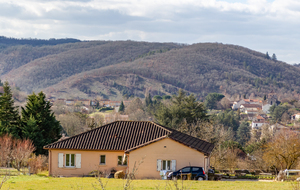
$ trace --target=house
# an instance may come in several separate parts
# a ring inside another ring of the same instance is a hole
[[[267,99],[267,104],[270,104],[271,106],[275,104],[276,106],[280,104],[280,102],[278,100],[276,93],[275,94],[273,90],[272,89],[271,93],[268,94]]]
[[[255,121],[261,122],[265,122],[265,118],[260,115],[257,115],[255,119]]]
[[[206,171],[209,169],[210,161],[210,155],[215,145],[210,143],[169,128],[160,125],[153,122],[145,121],[116,121],[86,132],[55,142],[44,147],[49,151],[49,174],[53,176],[83,176],[94,170],[107,171],[115,170],[132,171],[136,163],[143,161],[139,166],[138,171],[135,175],[135,179],[161,179],[160,175],[161,171],[174,171],[189,165],[204,167]]]
[[[260,109],[261,111],[261,106],[257,104],[242,104],[240,107],[241,112],[243,112],[247,114],[257,114]]]
[[[265,118],[260,115],[258,115],[254,117],[251,125],[252,129],[259,128],[266,124],[268,124],[268,123]]]
[[[244,99],[245,103],[248,104],[254,104],[261,105],[262,103],[262,101],[257,99],[252,99],[248,98],[250,99]]]
[[[99,101],[99,105],[101,106],[105,106],[105,105],[109,104],[110,100],[108,99],[102,99],[100,100]]]
[[[262,101],[257,99],[244,99],[234,102],[233,101],[232,109],[234,110],[238,110],[236,109],[240,108],[241,105],[246,104],[254,104],[261,105],[262,103]]]
[[[79,102],[83,105],[86,106],[90,106],[91,104],[91,100],[87,99],[83,99],[81,100],[76,101]]]
[[[72,106],[75,104],[75,100],[73,99],[67,99],[65,103],[67,104],[65,105]]]
[[[265,124],[265,122],[259,121],[252,121],[251,127],[253,128],[251,129],[255,129],[256,128],[257,129],[261,127]]]
[[[300,120],[300,113],[296,113],[298,114],[295,114],[291,116],[291,120],[297,120],[295,121]]]

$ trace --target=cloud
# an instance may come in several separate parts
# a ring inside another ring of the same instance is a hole
[[[296,0],[189,0],[182,1],[176,0],[155,0],[149,1],[131,0],[35,0],[10,1],[0,0],[0,31],[1,35],[16,37],[53,38],[62,38],[67,37],[96,40],[133,40],[188,43],[207,42],[218,42],[242,45],[258,51],[276,53],[278,59],[286,61],[290,63],[299,62],[296,50],[299,46],[300,40],[300,3]]]

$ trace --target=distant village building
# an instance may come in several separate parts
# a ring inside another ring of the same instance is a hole
[[[300,120],[300,113],[296,113],[298,114],[295,114],[291,116],[291,120],[297,120],[295,121]]]
[[[257,104],[242,104],[240,107],[240,111],[245,113],[248,114],[257,114],[260,109],[261,111],[261,106]]]
[[[71,106],[73,106],[75,104],[75,100],[73,99],[68,99],[65,101],[66,105]]]
[[[260,115],[257,115],[253,120],[251,125],[252,129],[257,129],[262,127],[263,125],[268,124],[266,121],[266,119]]]
[[[275,104],[275,105],[279,105],[280,103],[278,100],[276,92],[275,94],[273,90],[272,92],[268,94],[267,101],[267,103],[271,105],[271,106]]]
[[[262,101],[257,99],[243,99],[235,102],[233,102],[232,109],[235,110],[239,109],[241,105],[246,104],[251,104],[262,105]]]

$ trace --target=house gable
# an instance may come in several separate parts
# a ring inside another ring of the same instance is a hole
[[[192,165],[193,166],[199,166],[207,169],[209,165],[207,157],[202,153],[197,150],[184,145],[181,143],[175,141],[170,138],[166,137],[157,141],[129,152],[129,171],[133,171],[134,164],[131,163],[139,163],[142,161],[138,169],[137,175],[135,177],[138,179],[143,179],[147,178],[160,179],[160,173],[159,169],[162,170],[166,170],[170,171],[177,170],[186,166]],[[164,161],[170,161],[170,168],[163,168]],[[160,163],[161,168],[158,168],[158,163]]]

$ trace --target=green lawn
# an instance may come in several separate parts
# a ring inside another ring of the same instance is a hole
[[[19,175],[21,176],[12,177],[4,184],[1,190],[11,189],[22,190],[47,190],[58,189],[60,190],[75,189],[94,190],[93,184],[97,189],[101,189],[98,181],[94,178],[87,178],[89,177],[81,178],[77,177],[65,178],[59,178],[49,177],[42,175],[37,175],[27,176]],[[184,181],[177,181],[178,183],[179,189],[200,189],[236,190],[248,189],[255,190],[272,190],[276,189],[285,190],[292,189],[290,182],[273,182],[251,181]],[[131,183],[131,189],[142,190],[152,189],[155,190],[159,189],[166,190],[170,190],[175,189],[175,181],[163,180],[133,180]],[[103,183],[107,183],[106,189],[122,189],[126,182],[125,180],[117,179],[102,179]]]

